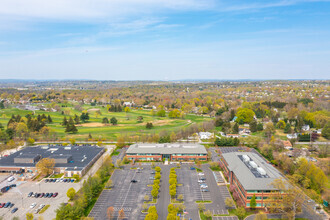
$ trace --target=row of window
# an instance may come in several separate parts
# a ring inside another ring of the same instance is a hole
[[[269,193],[272,191],[268,190],[248,190],[247,193],[263,193],[261,192],[265,193]]]
[[[264,199],[264,200],[269,198],[267,197],[256,196],[256,200],[259,200]],[[247,197],[248,201],[249,200],[253,198],[250,196]]]
[[[262,207],[262,203],[257,203],[256,207]],[[246,206],[249,207],[250,207],[250,203],[247,203]]]

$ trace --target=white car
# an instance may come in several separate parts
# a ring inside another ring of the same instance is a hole
[[[7,181],[10,182],[16,179],[12,176],[8,178]]]
[[[204,173],[198,173],[199,176],[204,176]]]
[[[201,188],[208,188],[208,186],[206,185],[200,185]]]
[[[34,208],[36,205],[36,203],[32,203],[30,206],[30,208]]]
[[[198,180],[198,183],[204,183],[206,181],[202,180]]]

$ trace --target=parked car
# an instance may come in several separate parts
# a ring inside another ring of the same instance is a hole
[[[206,178],[204,177],[200,177],[200,180],[206,180]]]
[[[46,193],[44,197],[48,197],[49,195],[49,193]]]
[[[49,182],[49,179],[45,179],[45,183]]]
[[[190,167],[190,170],[196,170],[195,167]]]
[[[45,195],[45,193],[41,193],[40,198],[43,198]]]
[[[204,188],[208,188],[208,186],[206,185],[202,185],[199,187]]]
[[[132,182],[130,183],[136,183],[138,181],[134,179],[130,181]]]
[[[15,213],[18,209],[19,208],[14,208],[11,212],[11,213]]]
[[[198,180],[198,183],[205,183],[205,180]]]
[[[37,214],[40,210],[38,207],[35,211],[35,214]]]
[[[28,198],[29,197],[33,196],[33,192],[31,192],[28,194]]]
[[[4,208],[8,208],[9,207],[11,203],[9,202],[7,202],[4,206]]]
[[[6,203],[0,203],[0,208],[3,208],[5,204]]]
[[[74,182],[75,180],[76,179],[71,179],[71,182]]]
[[[48,197],[49,198],[51,198],[53,195],[53,193],[50,193]]]
[[[201,189],[202,192],[209,192],[209,190],[205,188]]]
[[[12,176],[7,179],[8,182],[13,182],[11,181],[15,180],[15,177]]]
[[[36,205],[36,203],[32,203],[30,206],[30,208],[34,208]]]
[[[204,176],[204,173],[201,172],[197,174],[200,176]]]
[[[153,171],[149,174],[155,174],[155,171]]]
[[[56,191],[53,195],[53,197],[56,197],[58,194]]]
[[[10,208],[12,208],[14,205],[14,203],[11,203],[9,207]]]
[[[152,176],[149,177],[150,180],[154,180],[156,178]]]

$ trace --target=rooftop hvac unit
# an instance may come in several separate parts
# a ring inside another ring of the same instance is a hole
[[[244,161],[245,162],[251,161],[250,160],[249,156],[245,155],[242,156]]]
[[[266,175],[266,172],[263,168],[259,167],[258,166],[257,171],[262,175]]]
[[[255,168],[256,169],[258,167],[256,163],[254,161],[250,161],[249,163],[251,167]]]

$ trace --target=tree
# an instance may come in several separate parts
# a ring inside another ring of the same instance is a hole
[[[122,209],[118,211],[118,219],[121,220],[125,218],[125,214],[123,209]]]
[[[149,121],[146,125],[147,130],[148,129],[152,129],[153,128],[153,124],[150,122]]]
[[[284,129],[286,127],[286,123],[282,120],[281,120],[277,122],[276,127],[280,129]]]
[[[282,179],[276,179],[270,184],[277,190],[272,195],[270,198],[270,202],[269,202],[268,206],[271,212],[282,213],[284,218],[293,220],[295,217],[296,213],[300,212],[301,210],[302,204],[304,203],[305,197],[304,193],[298,188],[290,184],[284,180]]]
[[[255,209],[257,204],[256,202],[256,198],[255,194],[254,194],[251,199],[250,202],[250,207],[251,209]]]
[[[71,116],[67,124],[66,123],[66,127],[65,132],[70,133],[77,133],[78,131],[76,127],[72,118]]]
[[[270,140],[270,138],[275,131],[275,128],[272,122],[268,122],[265,127],[265,134]]]
[[[240,207],[236,209],[236,214],[238,218],[242,220],[245,216],[246,214],[246,209],[245,211],[244,207]]]
[[[233,127],[233,132],[234,134],[238,134],[239,130],[239,128],[238,123],[235,123]]]
[[[105,124],[109,124],[109,121],[107,117],[105,117],[102,119],[102,123]]]
[[[244,109],[239,109],[236,114],[237,118],[236,120],[239,124],[250,123],[252,121],[255,114],[251,109],[243,108]]]
[[[179,194],[177,197],[178,200],[182,201],[184,197],[183,198],[183,194]]]
[[[285,127],[284,128],[284,133],[291,133],[292,132],[291,125],[290,123],[286,123]]]
[[[212,216],[212,212],[210,210],[206,210],[205,212],[204,210],[204,214],[207,218],[211,218]]]
[[[33,138],[28,138],[27,142],[28,144],[29,145],[33,145],[35,141]]]
[[[67,197],[70,198],[68,199],[72,201],[76,193],[75,189],[73,188],[69,188],[67,192]]]
[[[200,203],[198,204],[198,208],[200,211],[204,211],[206,208],[205,209],[205,204],[204,203]]]
[[[165,117],[166,113],[165,110],[161,109],[162,110],[157,111],[157,116],[161,117]]]
[[[267,214],[264,213],[264,212],[260,212],[257,214],[256,215],[254,219],[255,220],[267,220],[268,218],[267,219]]]
[[[263,124],[262,123],[258,123],[257,128],[258,131],[263,131]]]
[[[55,160],[51,158],[44,158],[40,160],[36,165],[37,170],[42,174],[47,175],[51,174],[54,170],[55,162]]]
[[[84,122],[84,123],[89,120],[89,113],[87,112],[83,112],[80,117],[80,120]]]
[[[26,220],[33,220],[34,217],[32,213],[26,213]]]
[[[114,212],[115,212],[113,207],[111,206],[112,207],[108,207],[107,210],[107,214],[108,220],[111,220],[114,216]]]
[[[257,130],[257,121],[256,120],[252,120],[249,124],[250,131],[253,132],[257,132],[258,128]]]
[[[66,116],[63,118],[62,126],[66,126],[68,122]]]
[[[322,130],[321,132],[322,136],[326,138],[326,139],[330,139],[330,122],[328,122]]]
[[[118,122],[116,118],[114,117],[113,116],[110,120],[111,124],[113,125],[117,125],[117,121]]]
[[[143,120],[143,116],[138,116],[137,119],[137,120],[140,124]]]
[[[229,197],[228,196],[225,200],[225,205],[228,207],[234,207],[235,205],[235,203],[233,199]]]

